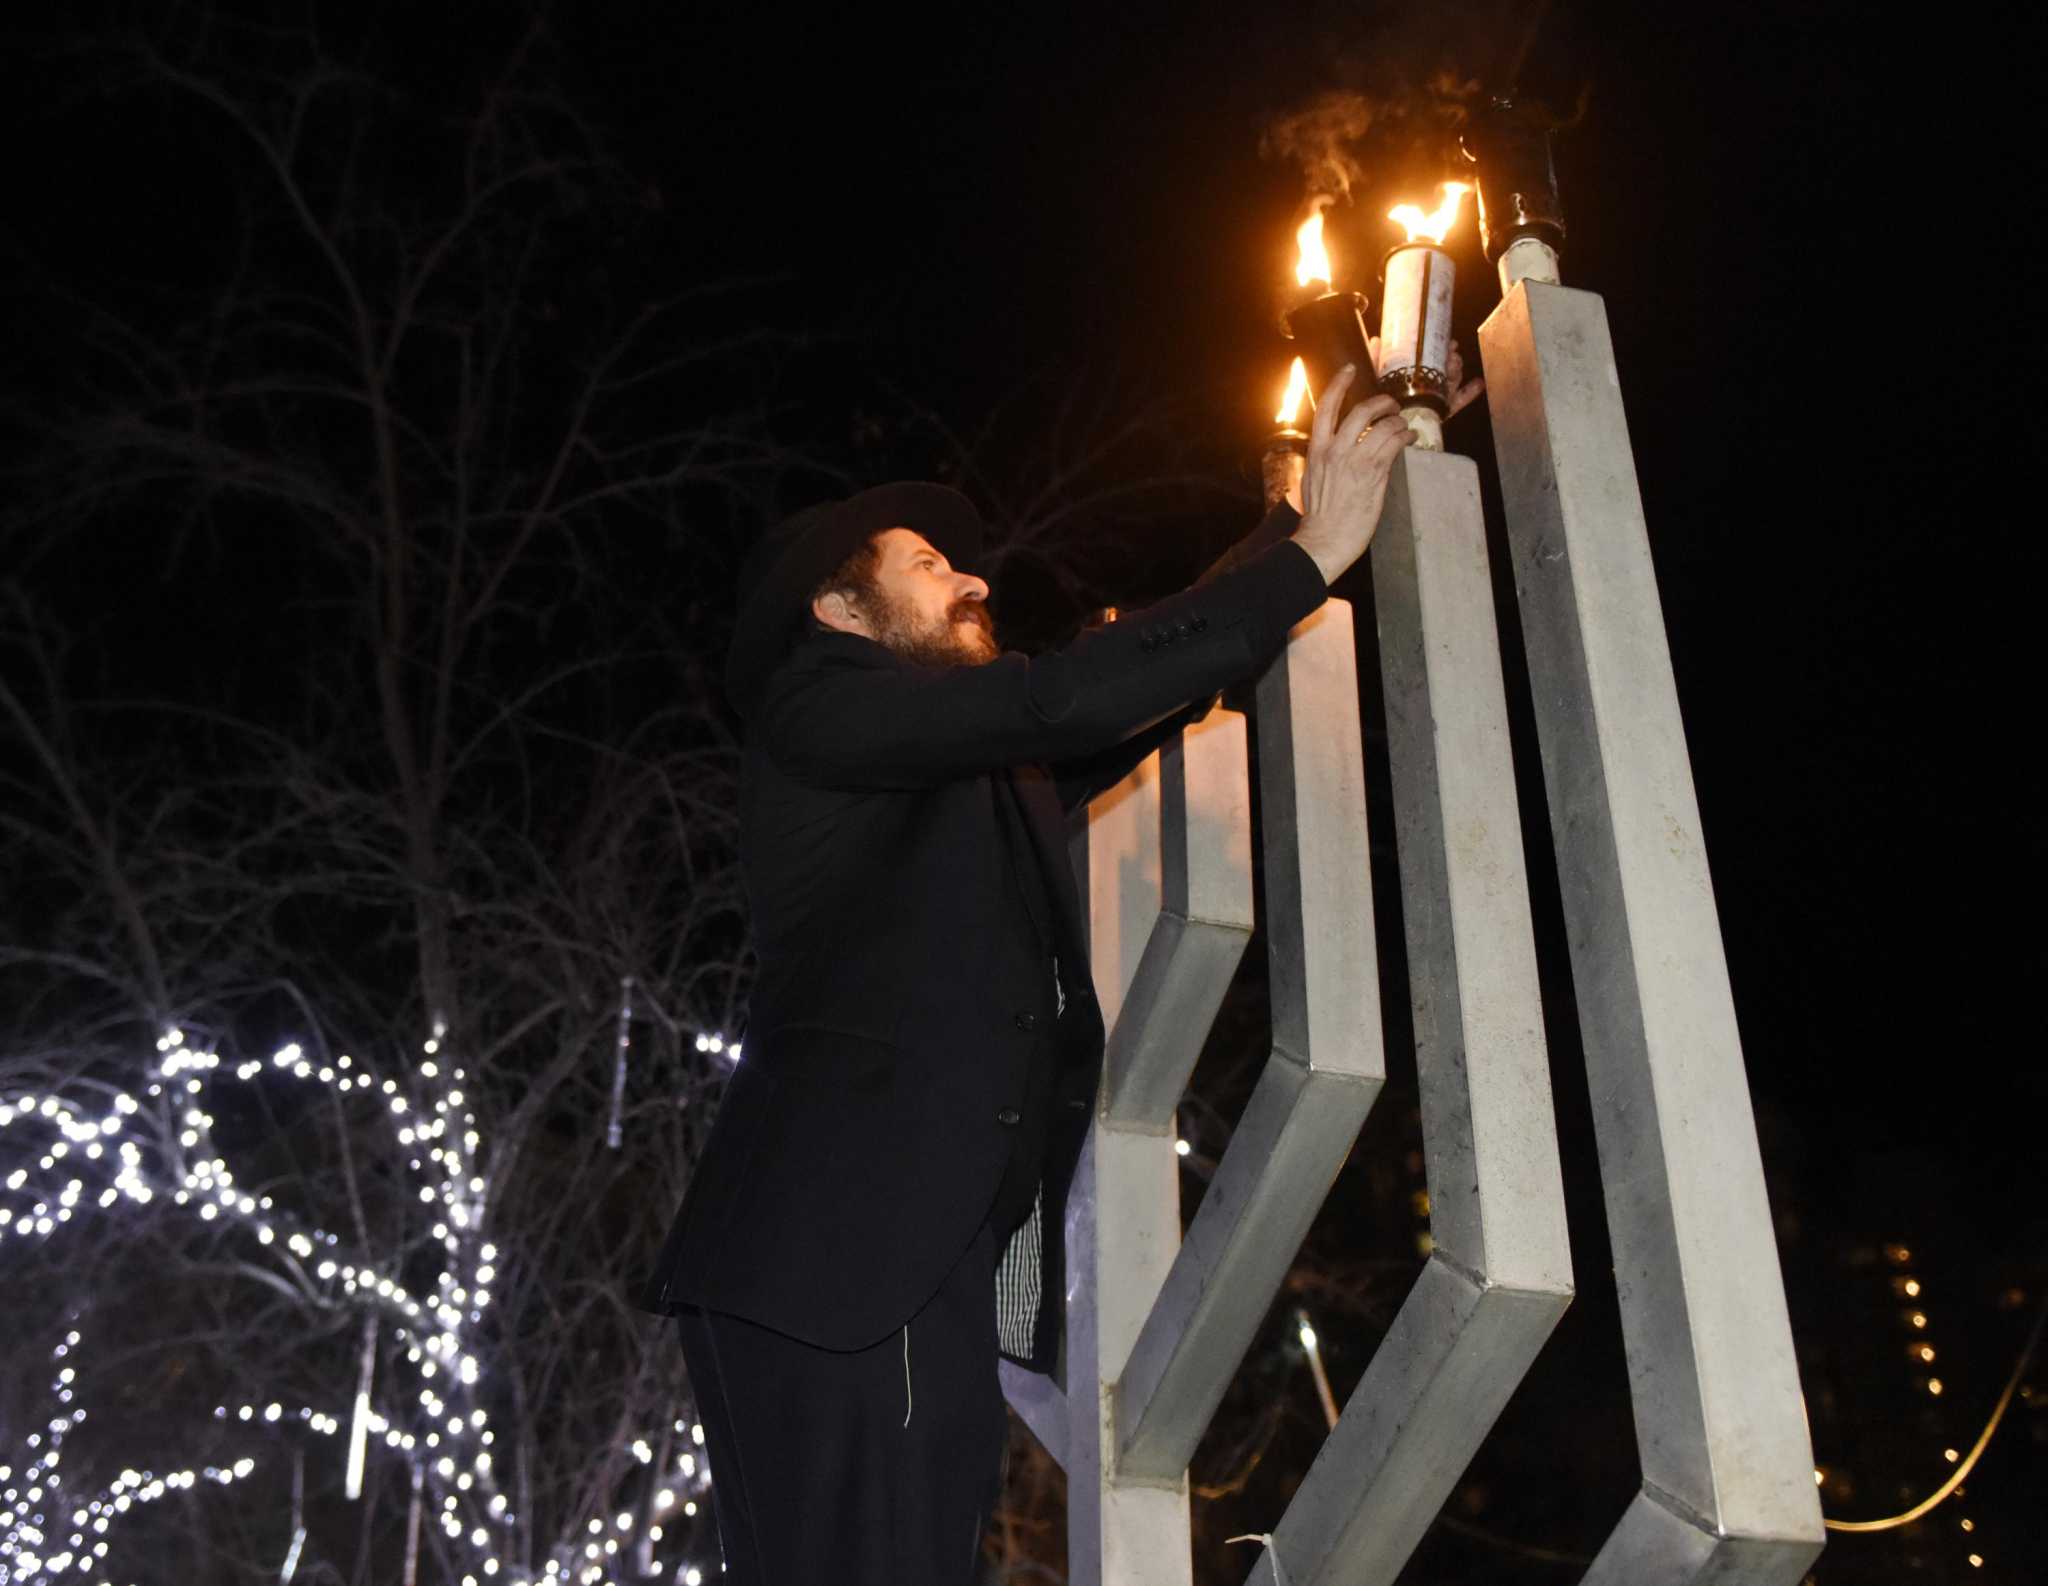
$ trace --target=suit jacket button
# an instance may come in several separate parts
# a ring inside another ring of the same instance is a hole
[[[1192,625],[1189,621],[1184,620],[1177,623],[1175,630],[1176,637],[1183,638],[1188,636],[1194,631]]]
[[[1198,633],[1207,629],[1208,619],[1204,616],[1197,615],[1193,618],[1190,625],[1194,632]]]
[[[1029,1031],[1035,1028],[1038,1022],[1037,1015],[1030,1011],[1022,1011],[1015,1014],[1014,1022],[1020,1030]]]
[[[999,1122],[1005,1125],[1014,1125],[1020,1122],[1021,1115],[1017,1108],[1005,1107],[999,1111],[997,1116]]]

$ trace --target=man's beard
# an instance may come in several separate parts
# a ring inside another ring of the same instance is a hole
[[[919,626],[914,613],[878,591],[871,603],[870,625],[874,639],[903,658],[928,666],[980,665],[994,660],[999,653],[991,620],[983,602],[963,599],[952,602],[941,621],[929,626]]]

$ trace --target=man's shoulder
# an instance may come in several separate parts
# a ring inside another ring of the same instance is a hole
[[[882,670],[900,669],[910,664],[884,645],[863,635],[834,630],[807,632],[798,638],[771,675],[770,684],[815,671],[854,667]]]

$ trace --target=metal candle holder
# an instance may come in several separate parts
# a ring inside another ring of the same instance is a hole
[[[1425,406],[1440,417],[1448,413],[1448,375],[1455,268],[1450,256],[1429,240],[1418,240],[1390,249],[1383,264],[1384,295],[1382,308],[1378,389],[1400,401],[1403,407]]]
[[[1496,97],[1477,115],[1461,140],[1464,154],[1474,164],[1481,235],[1486,257],[1498,265],[1504,295],[1521,278],[1558,282],[1558,256],[1567,233],[1551,153],[1549,119],[1539,108]]]
[[[1354,364],[1362,377],[1355,378],[1335,418],[1339,419],[1372,392],[1373,362],[1363,316],[1367,301],[1360,293],[1332,291],[1296,307],[1285,315],[1286,331],[1296,343],[1310,380],[1311,400],[1321,393],[1343,365]]]
[[[1287,498],[1300,482],[1304,474],[1308,435],[1291,425],[1281,425],[1269,437],[1261,458],[1263,506],[1268,510]]]

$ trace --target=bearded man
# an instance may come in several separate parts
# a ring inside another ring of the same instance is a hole
[[[1196,586],[1036,657],[999,652],[975,565],[983,526],[965,497],[931,483],[890,484],[800,513],[764,539],[744,568],[725,685],[748,725],[741,786],[741,846],[759,966],[743,1048],[645,1303],[677,1317],[706,1443],[729,1586],[967,1586],[999,1487],[1007,1423],[997,1358],[1056,1374],[1062,1341],[1064,1199],[1096,1100],[1104,1042],[1076,883],[1065,857],[1065,819],[1207,708],[1219,689],[1260,673],[1374,537],[1393,461],[1412,437],[1389,397],[1371,398],[1338,423],[1348,369],[1324,392],[1310,441],[1300,515],[1284,504]]]

